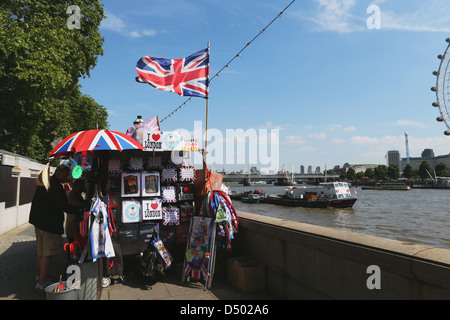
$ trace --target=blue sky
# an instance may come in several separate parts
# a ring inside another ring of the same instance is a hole
[[[399,150],[402,157],[406,157],[404,132],[409,134],[410,157],[419,156],[424,148],[433,148],[436,155],[450,154],[450,138],[443,135],[446,125],[435,121],[440,111],[430,105],[436,98],[429,88],[437,84],[432,72],[440,66],[436,55],[444,53],[447,45],[445,39],[450,36],[450,2],[446,0],[372,0],[297,0],[223,72],[211,81],[208,126],[225,133],[227,129],[255,129],[260,136],[263,128],[279,134],[279,165],[298,172],[299,165],[329,167],[351,163],[384,163],[387,150]],[[157,116],[162,119],[188,99],[173,93],[159,91],[148,85],[135,82],[137,60],[146,55],[164,58],[183,58],[211,44],[210,77],[220,70],[240,50],[289,4],[292,0],[174,0],[170,1],[156,0],[133,0],[129,1],[103,1],[106,17],[100,29],[105,40],[104,51],[90,77],[81,80],[82,90],[108,109],[110,130],[125,132],[138,114],[146,118]],[[195,121],[202,121],[205,127],[205,99],[193,98],[184,107],[161,124],[163,130],[169,131],[182,128],[193,132]],[[372,3],[380,9],[380,29],[369,29],[366,22],[374,13],[366,11]],[[244,165],[236,163],[217,163],[211,163],[215,169],[240,170]],[[237,150],[224,150],[225,154]]]

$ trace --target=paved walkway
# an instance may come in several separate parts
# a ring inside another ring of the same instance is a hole
[[[100,300],[264,300],[273,298],[266,292],[260,292],[252,294],[243,294],[228,283],[224,273],[216,274],[210,290],[204,290],[203,284],[198,282],[181,284],[181,267],[177,265],[158,282],[151,283],[131,269],[124,271],[123,281],[119,279],[109,286],[103,289]],[[0,236],[0,300],[46,300],[46,294],[35,292],[35,280],[37,273],[37,261],[34,228],[31,224],[25,224]],[[66,253],[62,253],[54,257],[50,271],[50,277],[55,283],[59,278],[59,274],[65,274]]]

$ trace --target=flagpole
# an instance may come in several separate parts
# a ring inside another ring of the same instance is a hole
[[[206,99],[206,116],[205,135],[205,151],[204,158],[205,165],[206,167],[207,159],[207,153],[208,135],[208,110],[209,106],[208,104],[209,100],[209,96],[207,96]],[[208,42],[208,66],[209,64],[209,60],[210,46],[210,42]],[[209,83],[208,82],[208,87],[209,87]],[[205,177],[206,179],[206,174]],[[208,89],[209,92],[209,88]]]
[[[207,95],[206,98],[206,114],[205,135],[205,147],[203,157],[203,167],[204,183],[203,187],[204,197],[208,196],[207,195],[207,184],[209,179],[207,167],[207,154],[208,134],[208,109],[209,95]],[[209,58],[210,44],[208,41],[208,68],[209,66]],[[209,80],[209,73],[208,75],[208,82]],[[208,84],[208,90],[209,88],[209,82]]]

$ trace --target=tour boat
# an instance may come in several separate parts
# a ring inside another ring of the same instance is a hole
[[[308,199],[313,200],[314,197],[316,201],[320,200],[324,200],[328,201],[330,207],[349,208],[353,207],[353,206],[357,200],[356,194],[351,192],[349,184],[346,182],[324,182],[316,186],[311,186],[291,187],[286,190],[286,197],[294,199]]]

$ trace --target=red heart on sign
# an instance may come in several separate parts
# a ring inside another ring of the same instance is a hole
[[[189,187],[184,187],[184,192],[190,192],[191,190],[191,188]]]
[[[152,138],[154,141],[158,141],[160,138],[160,134],[152,134]]]
[[[151,203],[151,207],[154,211],[155,210],[158,208],[158,204],[156,203]]]

